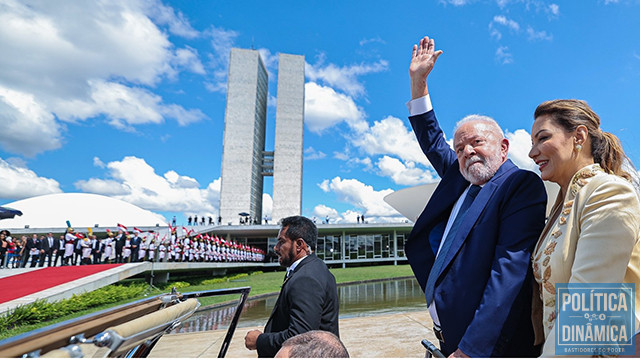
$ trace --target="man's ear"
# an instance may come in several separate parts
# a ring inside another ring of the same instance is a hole
[[[309,248],[306,242],[302,238],[298,238],[297,240],[296,238],[296,251],[303,251],[307,253]]]
[[[509,141],[507,138],[503,138],[500,145],[501,149],[501,154],[503,157],[503,161],[505,161],[507,159],[509,146]]]

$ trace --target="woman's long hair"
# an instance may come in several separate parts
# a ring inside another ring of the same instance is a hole
[[[624,151],[618,138],[611,133],[605,132],[600,129],[600,118],[584,101],[572,99],[559,99],[544,102],[537,107],[534,114],[534,119],[544,115],[550,116],[556,124],[560,126],[568,132],[573,132],[578,126],[583,125],[587,128],[591,142],[591,153],[595,162],[599,164],[605,171],[615,174],[631,181],[631,176],[623,167],[624,160],[629,161]]]

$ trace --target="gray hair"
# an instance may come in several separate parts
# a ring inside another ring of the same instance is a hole
[[[454,128],[454,135],[463,124],[470,122],[482,122],[487,123],[493,126],[503,139],[505,136],[503,131],[497,122],[492,118],[487,116],[476,114],[472,114],[464,117],[464,118],[457,122]]]
[[[334,334],[330,332],[321,330],[313,330],[295,336],[286,340],[282,345],[282,348],[289,347],[289,358],[349,358],[349,354],[346,348],[339,338]]]

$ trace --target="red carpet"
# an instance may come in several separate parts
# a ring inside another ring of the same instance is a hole
[[[22,297],[59,285],[72,281],[97,273],[122,265],[123,264],[101,264],[99,265],[91,265],[50,267],[32,271],[0,279],[0,303],[2,303]]]

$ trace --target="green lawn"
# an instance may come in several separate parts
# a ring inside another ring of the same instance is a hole
[[[285,271],[278,271],[276,272],[256,273],[239,279],[217,284],[203,285],[194,285],[177,289],[181,292],[199,291],[213,289],[219,289],[250,286],[251,288],[250,296],[279,292],[285,275]],[[374,266],[351,268],[337,268],[329,270],[335,275],[337,284],[361,281],[367,281],[379,279],[387,279],[399,277],[413,276],[409,265],[384,265],[382,266]],[[200,299],[202,306],[214,304],[238,298],[238,296],[233,295],[210,298],[204,298]]]
[[[213,278],[178,278],[176,282],[161,285],[161,291],[154,291],[148,294],[113,303],[106,303],[98,305],[90,309],[69,314],[35,324],[17,327],[10,330],[6,329],[0,329],[0,340],[39,328],[108,308],[127,303],[149,296],[157,295],[168,291],[172,285],[176,285],[179,292],[184,293],[197,291],[251,286],[250,296],[279,292],[284,277],[285,271],[277,271],[275,272],[259,272],[243,276],[230,276],[231,279],[219,279],[217,283],[210,283]],[[355,282],[387,279],[408,276],[413,276],[409,265],[383,265],[377,266],[342,268],[331,269],[338,284]],[[201,305],[205,306],[232,300],[238,299],[238,295],[229,295],[210,298],[200,298]],[[127,283],[131,281],[123,281]]]

